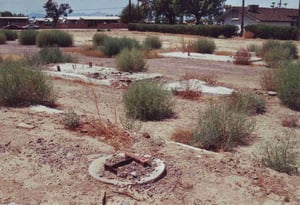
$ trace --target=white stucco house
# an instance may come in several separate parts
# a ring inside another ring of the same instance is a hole
[[[264,8],[260,7],[257,5],[250,5],[244,8],[244,26],[250,25],[253,24],[265,24],[283,26],[296,26],[297,22],[298,14],[298,10],[296,9],[284,8]],[[228,9],[225,12],[219,19],[220,22],[225,25],[235,25],[239,27],[240,29],[242,14],[242,7],[232,7]]]

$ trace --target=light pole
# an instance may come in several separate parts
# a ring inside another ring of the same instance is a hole
[[[244,28],[244,20],[245,6],[245,0],[242,0],[242,6],[241,21],[241,29],[240,36],[243,36]]]

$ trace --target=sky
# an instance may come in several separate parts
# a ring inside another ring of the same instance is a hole
[[[68,2],[76,13],[87,13],[100,12],[108,14],[118,15],[124,7],[128,4],[129,0],[53,0],[59,3],[64,3]],[[44,13],[43,5],[47,0],[0,0],[0,11],[10,11],[14,13],[22,13],[26,15],[33,13]],[[270,7],[271,3],[274,2],[278,3],[280,0],[245,0],[245,5],[252,4],[258,4],[262,7]],[[287,8],[298,8],[299,4],[298,0],[282,0],[282,4],[287,3]],[[242,0],[227,0],[226,3],[235,6],[241,6]],[[132,3],[136,3],[136,0],[132,0]]]

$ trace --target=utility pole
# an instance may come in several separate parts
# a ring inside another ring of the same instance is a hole
[[[129,0],[129,6],[128,4],[129,12],[129,19],[128,23],[131,23],[132,18],[131,11],[131,0]]]
[[[298,12],[297,25],[298,35],[298,39],[300,39],[300,0],[299,1],[299,5]]]
[[[242,0],[242,6],[241,21],[241,29],[240,36],[243,36],[244,28],[244,21],[245,7],[245,0]]]

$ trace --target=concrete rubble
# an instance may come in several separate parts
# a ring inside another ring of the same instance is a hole
[[[206,82],[195,79],[189,79],[191,80],[186,80],[173,82],[165,84],[165,88],[166,90],[175,91],[182,91],[189,90],[197,92],[200,92],[204,94],[224,95],[230,95],[235,91],[232,89],[220,86],[210,86],[206,84]]]

